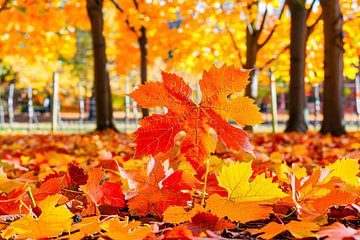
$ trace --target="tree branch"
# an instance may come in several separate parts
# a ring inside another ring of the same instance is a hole
[[[114,5],[116,8],[117,9],[122,13],[124,13],[124,10],[116,0],[111,0],[111,1]]]
[[[234,47],[237,52],[237,53],[239,60],[240,63],[243,68],[244,66],[244,65],[242,61],[242,58],[240,49],[237,44],[235,39],[228,25],[226,25],[226,28],[227,32],[229,35],[231,39],[232,43]]]
[[[310,15],[314,5],[316,1],[317,0],[313,0],[310,6],[307,10],[306,17],[307,20]]]
[[[266,8],[264,13],[262,21],[259,30],[258,28],[256,39],[258,39],[264,27],[266,18],[268,13],[268,10],[267,5],[266,3]]]
[[[278,25],[279,24],[275,24],[270,33],[264,41],[263,43],[259,44],[259,50],[270,40],[276,29]],[[280,13],[278,17],[278,20],[280,20],[284,12],[285,7],[286,3],[285,1],[281,9]]]
[[[8,8],[6,7],[9,2],[9,0],[3,0],[5,1],[1,4],[0,8],[0,12]]]
[[[289,49],[290,46],[288,45],[282,49],[277,55],[267,61],[263,66],[259,68],[259,71],[261,71],[268,66],[273,62],[278,59],[278,57],[288,49]]]
[[[137,10],[139,9],[139,5],[137,0],[133,0],[134,5]]]
[[[115,8],[123,14],[126,12],[124,10],[116,0],[112,0],[110,1],[114,4]],[[127,19],[126,18],[125,22],[130,30],[138,37],[139,37],[139,36],[136,30],[132,25],[131,27],[129,20]]]
[[[320,20],[321,20],[322,16],[322,14],[320,14],[313,24],[309,26],[307,26],[307,37],[309,37],[312,33],[314,31],[315,27]]]

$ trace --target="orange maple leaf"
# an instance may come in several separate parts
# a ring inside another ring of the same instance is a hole
[[[187,159],[198,172],[203,162],[216,147],[216,139],[209,132],[210,128],[214,129],[217,134],[217,138],[228,147],[237,150],[243,150],[252,154],[252,147],[248,139],[246,132],[228,123],[227,120],[232,120],[241,125],[254,125],[260,123],[262,119],[257,106],[253,104],[254,100],[244,97],[230,98],[231,94],[242,91],[248,83],[249,71],[241,70],[233,66],[224,65],[219,68],[212,66],[209,71],[204,71],[202,78],[199,82],[202,93],[202,100],[198,103],[192,102],[192,90],[188,84],[186,84],[182,78],[174,74],[162,72],[162,76],[163,82],[149,82],[141,86],[129,95],[134,99],[142,106],[147,108],[161,106],[168,108],[168,113],[164,115],[155,115],[147,117],[140,122],[141,127],[135,132],[135,143],[137,144],[135,156],[154,155],[161,152],[166,153],[174,144],[174,138],[177,133],[184,130],[187,134],[180,147],[181,152],[184,153]]]
[[[39,203],[39,207],[41,208],[42,212],[39,217],[35,218],[30,214],[26,215],[22,218],[13,222],[2,232],[1,237],[6,239],[11,238],[15,236],[20,239],[28,239],[26,238],[37,239],[51,237],[55,237],[59,235],[63,232],[69,231],[71,227],[73,214],[69,211],[65,205],[56,206],[58,202],[62,195],[53,195],[46,198]]]
[[[152,159],[148,164],[148,168],[147,175],[126,173],[124,177],[128,178],[129,184],[132,189],[127,195],[129,198],[129,208],[131,213],[142,216],[151,213],[157,216],[161,216],[166,209],[170,206],[187,206],[187,201],[191,200],[190,193],[181,192],[181,190],[187,190],[191,189],[191,186],[183,180],[183,171],[181,170],[172,171],[163,166],[159,160]]]
[[[125,207],[125,203],[124,196],[122,192],[121,185],[118,183],[114,183],[106,181],[102,185],[101,183],[105,175],[103,171],[99,168],[93,168],[89,173],[89,178],[88,176],[87,184],[80,187],[81,190],[88,194],[92,201],[98,205],[110,205],[121,208]]]

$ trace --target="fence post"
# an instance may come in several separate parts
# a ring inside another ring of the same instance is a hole
[[[320,101],[320,88],[319,84],[316,84],[314,87],[314,128],[316,131],[318,121],[318,117],[320,113],[320,106],[321,108]]]
[[[130,97],[126,94],[129,94],[129,81],[130,75],[129,73],[128,77],[125,77],[125,109],[124,126],[124,131],[126,132],[128,129],[129,122],[130,110]]]
[[[2,103],[1,96],[1,89],[0,92],[0,120],[1,128],[5,129],[5,114],[4,107]]]
[[[83,97],[82,88],[82,84],[80,81],[78,84],[79,103],[79,126],[80,130],[83,130],[83,127],[85,115],[85,102]]]
[[[58,86],[59,82],[58,77],[58,72],[54,72],[53,74],[53,78],[52,87],[53,88],[51,106],[51,131],[53,132],[57,130],[58,126],[58,122],[59,116],[58,117],[59,111],[58,112],[59,108],[58,106],[59,104],[58,91]]]
[[[359,72],[356,77],[355,80],[355,92],[356,96],[355,97],[356,101],[356,105],[357,121],[357,127],[359,131],[360,129],[360,72]]]
[[[272,132],[274,133],[278,132],[278,123],[277,104],[277,98],[276,87],[276,83],[274,75],[273,75],[271,70],[269,71],[270,79],[270,88],[271,100],[271,104],[272,126]]]
[[[32,87],[30,84],[27,89],[28,101],[28,116],[29,120],[28,123],[29,123],[28,128],[29,132],[32,128],[32,125],[34,121],[34,110],[33,106],[32,91]]]
[[[14,92],[15,84],[13,83],[12,82],[9,86],[8,103],[8,110],[9,120],[10,128],[13,129],[14,127],[14,108],[13,104],[14,104],[13,98],[14,100]]]

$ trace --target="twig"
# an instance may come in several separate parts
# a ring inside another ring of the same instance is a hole
[[[263,17],[259,30],[257,32],[257,36],[256,38],[258,39],[265,25],[265,21],[267,17],[268,11],[267,5],[266,3],[266,7]]]
[[[321,20],[322,16],[322,14],[320,14],[313,24],[307,27],[307,37],[309,37],[312,33],[314,31],[315,27],[320,20]]]
[[[6,7],[9,2],[9,0],[4,0],[3,4],[1,4],[0,8],[0,12],[6,9],[9,9]]]
[[[231,39],[232,43],[234,47],[237,52],[237,53],[241,66],[244,67],[244,65],[242,61],[241,51],[237,44],[235,39],[228,25],[226,23],[226,29]]]
[[[263,43],[259,44],[259,50],[270,40],[276,29],[278,25],[279,24],[275,24],[270,33],[264,41]],[[285,7],[286,3],[284,1],[283,7],[282,5],[281,11],[278,17],[278,20],[280,20],[283,14]]]

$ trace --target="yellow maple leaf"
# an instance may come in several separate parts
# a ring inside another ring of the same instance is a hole
[[[250,221],[268,218],[270,213],[274,213],[271,206],[263,205],[259,202],[237,202],[227,199],[216,194],[209,196],[206,202],[206,210],[207,210],[221,218],[227,216],[230,220],[235,221],[243,222],[244,223]]]
[[[278,183],[273,183],[271,178],[265,178],[265,174],[258,175],[252,182],[249,182],[249,179],[253,172],[251,166],[252,162],[244,162],[242,163],[236,162],[231,164],[228,166],[224,166],[220,175],[218,176],[219,186],[224,187],[228,192],[228,198],[233,200],[237,202],[244,201],[265,201],[280,198],[288,196],[282,190],[278,188]]]
[[[86,236],[90,236],[101,231],[101,225],[99,220],[99,216],[95,216],[91,217],[83,218],[82,221],[71,226],[71,228],[70,232],[74,232],[74,234],[72,234],[69,236],[65,236],[66,239],[70,238],[74,240],[79,239],[79,240],[84,238]]]
[[[170,222],[176,224],[182,223],[185,222],[190,221],[192,217],[196,215],[199,211],[200,212],[204,211],[204,208],[200,205],[195,205],[191,210],[187,211],[186,210],[184,207],[178,206],[171,206],[167,208],[163,214],[163,221],[166,222]]]
[[[341,159],[340,159],[333,163],[326,166],[326,168],[330,170],[331,171],[324,180],[323,182],[325,183],[331,180],[332,177],[338,177],[342,179],[345,182],[351,185],[358,186],[360,186],[360,180],[357,176],[359,172],[359,170],[358,159],[354,159],[345,158]]]
[[[275,222],[271,222],[262,228],[260,229],[251,230],[247,230],[247,231],[252,233],[253,234],[263,233],[259,236],[264,239],[271,239],[282,232],[287,230],[288,231],[297,239],[301,239],[307,237],[314,237],[317,235],[312,231],[317,231],[320,229],[318,225],[314,222],[302,221],[291,221],[287,224],[279,224]]]
[[[101,225],[102,229],[106,231],[106,235],[111,238],[114,239],[142,239],[146,237],[152,230],[153,229],[149,226],[141,226],[141,222],[135,221],[127,222],[129,221],[119,221],[116,217],[105,222]]]
[[[48,196],[48,197],[39,203],[39,207],[41,208],[42,212],[40,216],[37,219],[29,214],[22,218],[18,220],[13,222],[5,229],[1,235],[2,237],[7,239],[16,236],[21,239],[29,238],[33,239],[53,237],[59,236],[63,231],[69,231],[73,220],[72,219],[73,214],[69,211],[65,205],[55,206],[58,202],[58,200],[63,196],[59,195]]]

